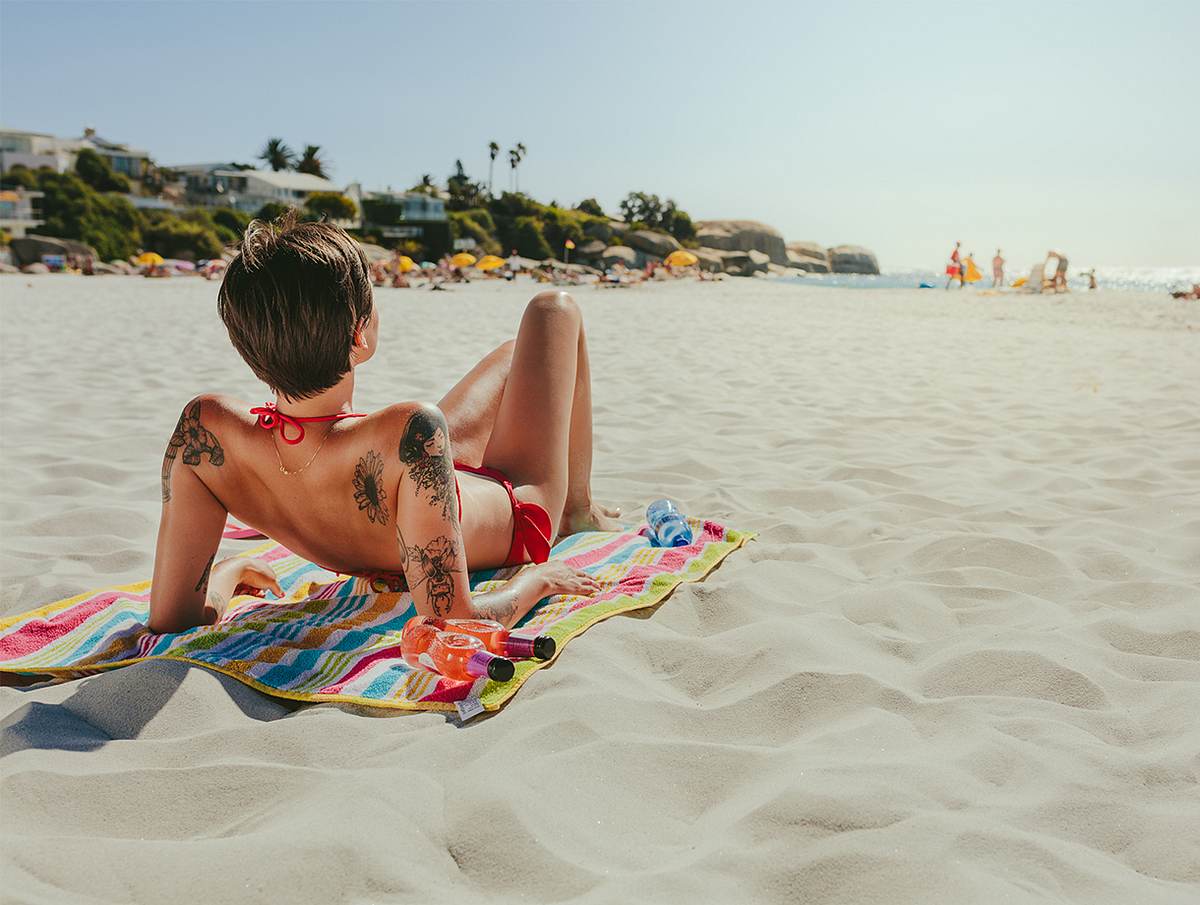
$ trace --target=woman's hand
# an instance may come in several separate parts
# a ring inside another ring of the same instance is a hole
[[[231,600],[239,592],[261,596],[269,589],[281,598],[283,594],[273,567],[261,558],[230,557],[214,565],[211,571],[204,604],[207,616],[215,623],[223,616]]]
[[[521,577],[528,575],[531,579],[535,578],[542,583],[541,597],[561,594],[583,596],[592,596],[601,590],[603,586],[587,573],[573,568],[561,561],[548,561],[526,570]]]

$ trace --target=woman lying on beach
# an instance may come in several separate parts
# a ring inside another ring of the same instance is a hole
[[[175,632],[219,620],[239,584],[281,593],[274,574],[265,562],[237,557],[212,564],[229,514],[326,569],[410,587],[418,614],[495,619],[509,628],[546,595],[594,593],[595,580],[558,562],[546,562],[552,538],[588,528],[612,528],[612,515],[591,501],[592,432],[589,361],[580,311],[568,294],[541,292],[527,305],[515,340],[502,345],[471,370],[436,406],[406,401],[369,414],[355,412],[352,401],[356,369],[375,354],[380,329],[368,265],[357,243],[332,224],[284,222],[251,224],[220,288],[218,308],[233,344],[256,375],[275,392],[276,402],[256,407],[229,397],[206,394],[187,402],[167,446],[161,471],[162,509],[151,592],[149,627],[153,632]],[[471,597],[467,571],[536,562],[499,590]]]

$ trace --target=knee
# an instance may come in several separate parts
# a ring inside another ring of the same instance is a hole
[[[528,304],[526,310],[526,316],[557,318],[565,316],[577,321],[581,320],[581,313],[577,304],[571,295],[565,291],[559,290],[550,290],[541,292],[534,296]]]

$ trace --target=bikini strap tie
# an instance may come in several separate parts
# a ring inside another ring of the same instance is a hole
[[[261,406],[250,408],[250,414],[257,416],[257,426],[268,431],[278,428],[280,438],[289,445],[296,445],[302,442],[305,436],[304,423],[321,423],[334,422],[348,418],[364,417],[366,413],[336,413],[331,415],[307,417],[291,416],[279,411],[275,402],[268,402]],[[296,430],[293,437],[289,437],[286,432],[288,425]]]

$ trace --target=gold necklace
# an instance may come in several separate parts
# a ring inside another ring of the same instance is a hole
[[[293,476],[298,475],[308,468],[319,454],[333,430],[333,424],[331,424],[321,442],[318,446],[312,457],[299,469],[292,471],[288,470],[284,465],[278,449],[277,440],[272,432],[273,447],[276,453],[279,466],[279,471],[285,476]]]

